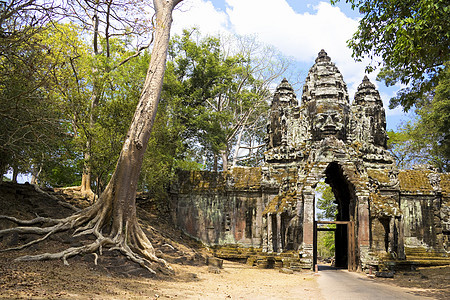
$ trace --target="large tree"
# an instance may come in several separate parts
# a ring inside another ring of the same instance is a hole
[[[317,197],[317,201],[316,206],[318,208],[318,212],[316,214],[318,220],[332,220],[332,221],[336,219],[337,208],[337,204],[335,202],[335,197],[333,192],[331,186],[322,181],[320,181],[317,185],[315,189]]]
[[[214,170],[218,170],[222,161],[222,169],[227,170],[228,160],[232,158],[232,165],[245,164],[251,159],[257,164],[255,157],[262,158],[262,149],[265,126],[265,112],[267,111],[270,86],[288,66],[288,61],[275,50],[258,43],[254,38],[232,37],[202,37],[197,30],[185,30],[182,36],[173,38],[169,52],[168,72],[165,82],[165,97],[172,99],[175,115],[185,127],[184,141],[197,149],[197,161]]]
[[[448,122],[449,110],[448,96],[449,84],[450,36],[450,5],[448,1],[440,0],[346,0],[363,15],[356,32],[348,43],[356,59],[369,58],[372,63],[367,67],[367,71],[373,71],[376,67],[381,67],[377,79],[385,82],[388,87],[399,83],[404,86],[390,101],[391,108],[401,105],[406,112],[413,107],[417,116],[416,120],[408,123],[400,129],[401,133],[395,136],[390,134],[396,140],[391,141],[392,150],[403,165],[408,167],[412,162],[430,163],[442,171],[448,170],[448,163],[450,159],[449,141],[450,123]],[[334,4],[340,0],[331,0]]]
[[[450,73],[447,68],[434,92],[427,95],[428,99],[421,101],[416,104],[414,119],[410,120],[399,127],[396,133],[392,131],[388,132],[389,138],[388,143],[388,147],[396,159],[399,167],[404,168],[411,168],[413,164],[429,164],[436,168],[442,172],[448,172],[450,168]]]
[[[63,137],[64,128],[59,122],[61,115],[59,107],[48,96],[47,90],[51,84],[48,79],[50,74],[58,66],[58,59],[49,55],[50,50],[42,41],[45,37],[49,22],[55,9],[52,2],[46,1],[33,1],[11,0],[0,11],[0,129],[0,174],[4,174],[8,168],[12,168],[16,177],[18,171],[27,171],[34,160],[47,153],[53,152],[57,146],[56,141]]]
[[[426,93],[435,89],[444,72],[445,64],[450,58],[450,5],[448,1],[438,0],[346,0],[363,15],[359,23],[358,29],[348,44],[353,51],[353,55],[356,59],[369,58],[373,62],[368,68],[368,72],[377,67],[382,67],[377,79],[383,80],[388,86],[400,83],[406,86],[399,91],[396,97],[391,99],[391,108],[401,104],[406,111],[423,98]],[[331,0],[333,4],[340,0]]]
[[[60,14],[65,18],[76,24],[89,39],[91,45],[86,57],[71,58],[75,60],[88,60],[90,65],[90,77],[81,83],[77,79],[77,84],[72,88],[80,90],[80,85],[84,85],[84,100],[86,108],[85,118],[76,118],[72,120],[79,130],[79,137],[84,139],[83,153],[84,157],[84,163],[81,181],[81,193],[90,198],[94,196],[91,185],[94,164],[96,159],[95,146],[95,138],[97,134],[98,108],[105,100],[105,90],[112,72],[138,55],[148,47],[148,42],[147,34],[151,28],[148,24],[152,24],[149,18],[145,15],[146,1],[78,0],[69,0],[64,5],[65,10]],[[117,50],[113,42],[119,37],[123,40],[127,40],[129,44],[134,43],[135,53],[129,55],[118,60]]]
[[[317,220],[329,220],[333,221],[336,220],[337,209],[337,205],[335,202],[335,197],[333,192],[331,186],[327,184],[323,181],[320,181],[317,185],[315,189],[316,197],[316,216]],[[331,257],[335,255],[335,232],[331,231],[317,231],[317,239],[318,255],[323,258],[327,257]],[[328,224],[323,227],[330,228],[336,228],[336,224]]]
[[[46,219],[48,227],[18,227],[0,231],[0,235],[12,232],[32,233],[45,235],[44,237],[30,242],[26,246],[42,240],[56,232],[75,228],[75,235],[85,235],[90,234],[96,237],[96,241],[80,247],[73,247],[58,253],[47,253],[22,257],[18,260],[36,260],[62,258],[65,263],[67,258],[78,254],[95,252],[105,247],[117,249],[133,261],[153,272],[152,262],[157,262],[166,269],[172,269],[164,260],[158,258],[151,243],[137,222],[135,201],[139,175],[155,117],[160,96],[166,64],[173,10],[182,0],[154,0],[155,17],[154,40],[151,58],[144,86],[131,124],[125,140],[114,172],[105,190],[97,201],[92,206],[61,220]],[[9,217],[2,216],[21,224],[34,224],[42,222],[42,218],[26,222]]]

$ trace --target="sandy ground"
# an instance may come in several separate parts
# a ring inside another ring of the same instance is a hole
[[[14,258],[24,255],[60,251],[72,246],[79,246],[87,241],[72,238],[70,233],[57,234],[45,241],[20,251],[0,252],[0,299],[237,299],[323,299],[317,281],[317,275],[309,271],[286,274],[274,269],[261,269],[234,262],[225,261],[223,270],[212,269],[204,264],[206,256],[212,255],[173,227],[168,220],[153,214],[154,207],[141,200],[138,212],[143,228],[149,235],[158,253],[172,265],[176,272],[174,276],[169,276],[159,273],[157,277],[150,277],[148,272],[125,258],[121,254],[105,251],[99,258],[99,265],[94,265],[94,255],[77,256],[68,260],[70,265],[66,266],[60,261],[24,262],[15,262]],[[34,193],[30,187],[4,184],[0,185],[0,214],[10,215],[25,219],[32,219],[37,213],[41,216],[62,217],[72,213],[56,202],[41,194]],[[377,281],[412,289],[419,291],[421,296],[430,296],[437,299],[450,299],[450,266],[445,267],[421,268],[416,271],[398,272],[393,279],[376,278]],[[38,236],[11,234],[0,237],[0,250],[26,243]],[[13,225],[3,220],[0,224],[0,229],[8,228]],[[75,198],[69,198],[72,204],[78,204]]]
[[[235,262],[224,262],[224,268],[218,271],[205,266],[188,266],[174,265],[177,275],[171,278],[157,279],[138,277],[125,278],[121,276],[111,276],[87,262],[82,260],[72,261],[69,266],[65,266],[59,261],[15,263],[6,263],[6,257],[1,257],[0,294],[0,299],[299,299],[322,299],[318,287],[315,274],[308,272],[289,274],[285,274],[273,269],[266,269],[262,270]]]
[[[197,268],[192,269],[198,272],[196,282],[175,282],[165,283],[161,288],[161,297],[166,297],[173,298],[180,297],[181,291],[181,298],[202,299],[294,299],[302,298],[303,299],[321,299],[315,275],[311,272],[298,272],[291,274],[285,274],[273,269],[261,269],[253,268],[243,264],[224,261],[224,267],[219,274],[210,271],[207,267]]]

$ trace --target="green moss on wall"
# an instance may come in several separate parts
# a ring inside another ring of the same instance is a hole
[[[387,216],[391,217],[400,216],[402,213],[396,199],[390,196],[383,196],[378,193],[370,193],[369,198],[371,210],[371,214],[378,217]]]
[[[274,214],[278,213],[282,213],[293,207],[295,205],[297,201],[296,197],[297,195],[296,191],[288,191],[276,196],[268,203],[263,212],[263,215],[267,215],[269,213]]]
[[[390,179],[388,175],[388,171],[386,170],[380,170],[368,169],[367,172],[368,176],[373,179],[377,181],[382,184],[386,184],[390,182]]]
[[[232,179],[234,189],[256,190],[260,189],[261,185],[262,173],[261,167],[246,168],[244,167],[234,167],[228,174]]]
[[[448,174],[441,174],[440,177],[440,184],[443,196],[446,197],[450,197],[450,173],[446,173]]]
[[[400,170],[398,177],[400,185],[400,190],[403,192],[414,192],[425,193],[429,194],[433,192],[433,189],[427,176],[431,172],[426,170]]]

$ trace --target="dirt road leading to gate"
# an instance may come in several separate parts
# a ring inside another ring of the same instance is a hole
[[[332,268],[325,266],[319,266],[319,276],[317,280],[323,298],[327,300],[344,299],[354,299],[377,300],[381,299],[385,300],[394,299],[398,300],[429,299],[434,299],[415,295],[413,289],[407,289],[388,285],[376,282],[372,279],[368,278],[365,274],[350,272],[346,270]]]

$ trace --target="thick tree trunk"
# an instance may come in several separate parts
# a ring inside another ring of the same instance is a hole
[[[17,167],[13,167],[12,182],[17,183],[18,172],[18,168]]]
[[[81,187],[80,191],[83,196],[89,198],[90,200],[93,196],[93,193],[91,187],[91,168],[89,163],[90,157],[89,150],[90,152],[90,142],[87,142],[86,145],[87,149],[84,155],[84,163],[82,176]]]
[[[174,8],[181,0],[154,0],[156,14],[154,45],[146,78],[141,96],[114,172],[105,190],[93,205],[69,217],[59,220],[38,217],[32,220],[25,221],[1,215],[0,218],[7,219],[22,225],[31,225],[44,222],[50,225],[46,227],[19,227],[0,230],[0,236],[11,232],[40,234],[44,236],[22,245],[7,250],[21,249],[44,240],[54,233],[75,228],[74,236],[92,234],[97,238],[94,242],[78,247],[72,247],[57,253],[48,253],[19,257],[20,261],[56,259],[62,259],[67,265],[67,258],[79,254],[101,252],[104,247],[108,247],[113,250],[119,250],[131,260],[153,272],[149,265],[156,262],[163,266],[161,270],[171,270],[170,266],[163,260],[158,258],[150,241],[144,233],[137,221],[135,200],[138,181],[145,151],[147,147],[161,93],[172,21],[172,12]]]
[[[111,237],[122,235],[134,252],[151,259],[155,258],[153,247],[137,222],[135,199],[141,167],[156,114],[157,108],[161,93],[164,75],[172,21],[172,10],[180,1],[155,0],[156,19],[155,26],[155,41],[143,90],[130,127],[125,140],[114,172],[110,181],[96,204],[102,206],[102,210],[111,212],[112,221]]]

